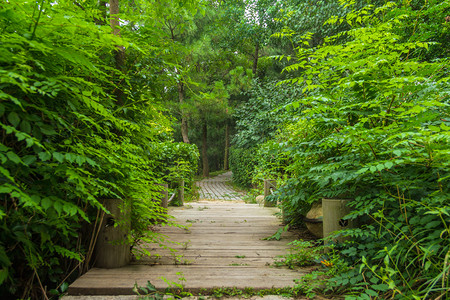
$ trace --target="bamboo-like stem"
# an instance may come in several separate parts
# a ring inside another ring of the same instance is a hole
[[[48,295],[47,297],[46,291],[43,286],[35,268],[33,268],[34,272],[35,275],[37,279],[43,294],[43,295],[46,300],[49,300]]]
[[[42,0],[41,3],[40,8],[39,6],[39,11],[37,19],[35,22],[35,23],[32,34],[30,40],[33,40],[35,36],[36,31],[41,15],[45,1],[46,0]]]

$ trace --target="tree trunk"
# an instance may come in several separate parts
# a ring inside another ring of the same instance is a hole
[[[227,121],[225,129],[225,142],[224,161],[224,170],[229,170],[229,154],[230,140],[229,125]]]
[[[209,175],[209,164],[207,154],[208,145],[207,144],[207,126],[206,121],[204,124],[203,122],[202,133],[202,159],[203,171],[203,175],[204,177],[208,177]]]
[[[110,25],[113,30],[113,34],[116,35],[120,35],[120,26],[119,28],[120,23],[119,20],[120,20],[118,15],[119,13],[119,0],[110,0],[109,5],[110,3]]]
[[[190,142],[188,135],[188,125],[186,117],[183,112],[182,110],[182,106],[181,106],[184,101],[184,86],[182,82],[180,81],[179,80],[177,84],[179,100],[180,105],[181,121],[181,131],[183,142],[189,144]]]
[[[253,61],[253,65],[252,72],[255,77],[257,75],[257,71],[259,55],[259,45],[260,44],[256,43],[254,57]]]
[[[114,35],[120,36],[119,5],[119,0],[110,0],[109,5],[110,3],[110,25],[112,29]],[[115,66],[118,71],[123,72],[125,65],[125,50],[123,46],[117,46],[115,53]],[[116,103],[120,106],[124,104],[125,95],[121,86],[121,79],[115,81],[117,86],[115,89],[114,93],[116,97]]]

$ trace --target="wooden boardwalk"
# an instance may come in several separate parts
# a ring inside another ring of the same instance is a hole
[[[274,257],[287,253],[289,242],[295,239],[295,235],[290,232],[284,233],[281,241],[263,240],[275,233],[281,226],[280,220],[275,215],[277,208],[264,208],[259,205],[233,201],[200,201],[178,208],[170,208],[170,214],[174,216],[179,224],[188,226],[187,229],[172,227],[161,227],[157,229],[177,244],[170,245],[176,252],[161,248],[156,245],[142,245],[152,253],[152,257],[142,259],[122,268],[112,269],[104,269],[94,268],[74,282],[69,288],[69,295],[126,295],[133,294],[132,289],[134,285],[144,286],[149,281],[162,291],[172,283],[182,284],[185,289],[195,293],[222,287],[245,289],[244,288],[262,289],[281,288],[295,285],[293,280],[310,270],[290,270],[286,268],[273,267]]]

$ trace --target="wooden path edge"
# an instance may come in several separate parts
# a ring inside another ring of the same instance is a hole
[[[286,233],[280,241],[268,241],[263,239],[274,234],[281,226],[281,222],[274,214],[277,208],[262,208],[255,204],[212,202],[191,202],[188,208],[172,208],[170,212],[182,225],[186,225],[186,221],[197,220],[190,229],[184,233],[178,229],[163,228],[164,234],[180,242],[189,242],[189,248],[178,247],[178,252],[174,255],[151,244],[142,246],[161,256],[160,262],[145,259],[121,268],[113,269],[93,268],[69,286],[68,295],[135,295],[132,288],[136,285],[144,288],[149,280],[160,291],[166,291],[172,287],[176,289],[182,284],[183,290],[195,294],[206,294],[214,289],[233,288],[241,290],[250,289],[255,291],[288,288],[296,286],[294,281],[312,270],[308,268],[293,270],[273,266],[273,259],[283,253],[288,253],[289,247],[288,243],[296,239],[296,235],[290,232]],[[176,263],[173,258],[177,256],[190,261],[188,264]]]

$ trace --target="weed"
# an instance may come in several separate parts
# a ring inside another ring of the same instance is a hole
[[[289,254],[282,256],[278,256],[275,262],[275,266],[286,266],[291,269],[302,266],[315,266],[311,273],[303,275],[300,279],[295,280],[296,283],[295,290],[302,293],[311,298],[315,297],[318,292],[335,294],[340,293],[347,288],[349,282],[349,278],[344,278],[340,275],[351,270],[346,262],[338,255],[333,246],[318,245],[310,241],[297,240],[289,244],[292,245]]]
[[[133,292],[140,296],[145,296],[142,298],[139,299],[147,299],[162,300],[164,297],[164,295],[159,293],[154,285],[149,281],[147,281],[147,283],[145,287],[139,287],[136,282],[133,288]]]
[[[178,281],[179,282],[170,281],[162,276],[161,278],[168,286],[168,287],[165,294],[173,297],[174,298],[179,299],[185,297],[189,297],[193,296],[193,294],[185,290],[185,284],[186,280],[183,273],[182,272],[178,272],[175,274],[179,276]]]
[[[174,264],[177,265],[191,265],[192,263],[192,261],[190,260],[186,260],[184,256],[185,255],[177,255],[175,256],[174,254]]]
[[[187,241],[182,243],[183,247],[183,250],[187,250],[189,247],[191,243],[191,241],[189,240]]]
[[[282,237],[282,234],[287,231],[288,231],[289,227],[289,224],[282,228],[278,229],[276,233],[273,235],[269,237],[263,238],[263,240],[275,240],[279,241]]]
[[[325,247],[325,246],[316,244],[310,241],[297,240],[288,244],[292,246],[290,249],[289,254],[280,256],[277,256],[277,260],[275,262],[275,266],[286,266],[291,269],[300,266],[308,266],[320,263]]]
[[[247,257],[244,255],[237,255],[234,257],[242,259]]]
[[[202,290],[202,294],[209,294],[215,297],[215,298],[230,297],[249,298],[253,296],[257,296],[262,297],[269,295],[280,295],[284,297],[296,297],[301,294],[299,289],[296,287],[287,287],[285,288],[276,288],[260,290],[256,290],[252,288],[246,288],[242,289],[234,288],[217,288],[211,291]]]

